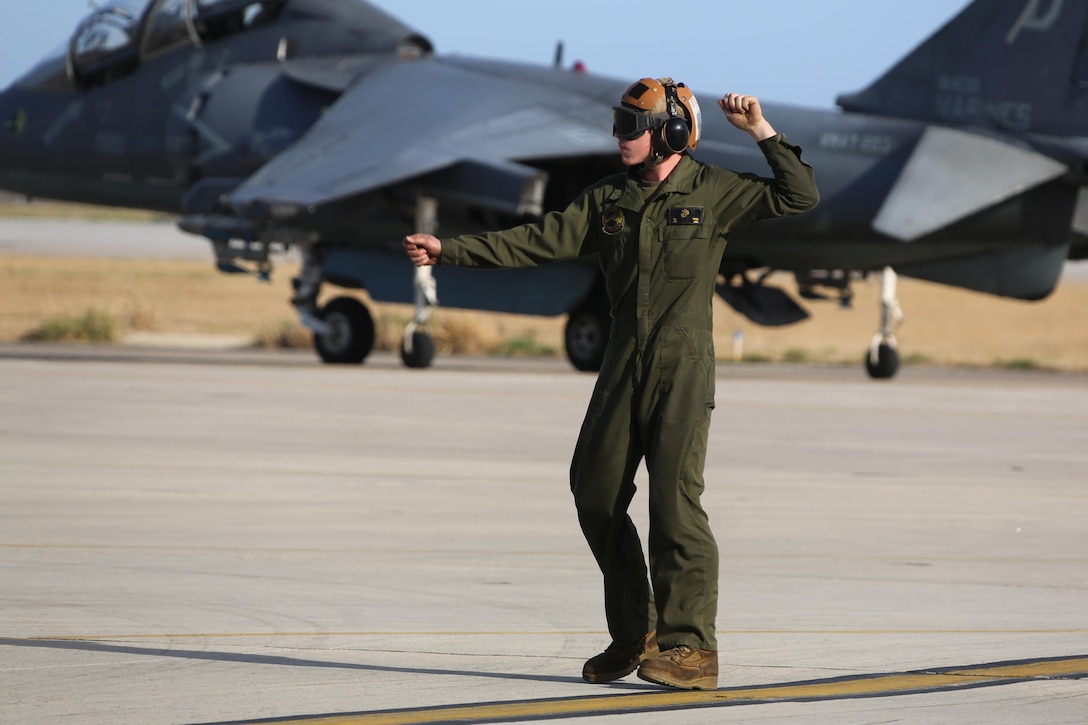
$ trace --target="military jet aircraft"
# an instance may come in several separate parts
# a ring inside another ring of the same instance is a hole
[[[631,79],[612,79],[564,69],[437,54],[426,36],[362,0],[154,0],[110,2],[97,8],[76,28],[66,48],[44,60],[0,96],[0,187],[30,196],[166,211],[178,215],[180,227],[210,240],[220,269],[268,275],[275,252],[295,247],[303,260],[291,297],[324,362],[361,363],[374,345],[374,324],[366,306],[346,294],[319,306],[322,285],[366,290],[373,300],[417,304],[401,350],[406,365],[426,367],[435,353],[426,323],[438,298],[445,306],[541,315],[568,315],[565,347],[575,368],[598,369],[609,330],[608,306],[599,272],[591,260],[486,272],[439,267],[431,278],[411,267],[398,244],[404,233],[440,229],[444,235],[508,226],[565,205],[588,183],[619,169],[610,109]],[[868,88],[837,99],[840,109],[827,111],[764,104],[768,116],[800,146],[816,170],[823,201],[815,211],[734,233],[722,259],[719,293],[733,307],[761,325],[789,324],[808,315],[786,292],[767,284],[771,271],[793,273],[801,297],[850,299],[851,283],[868,273],[883,275],[882,323],[863,359],[872,377],[892,377],[897,369],[895,273],[1020,299],[1040,299],[1054,290],[1065,260],[1088,257],[1088,207],[1082,191],[1088,166],[1088,52],[1080,42],[1088,23],[1088,4],[1051,0],[976,0]],[[710,163],[766,174],[765,163],[755,146],[717,114],[708,114],[696,156]]]

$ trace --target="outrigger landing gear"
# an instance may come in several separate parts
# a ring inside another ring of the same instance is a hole
[[[894,377],[898,370],[900,362],[895,335],[895,331],[904,318],[896,297],[897,275],[891,267],[885,267],[882,272],[881,287],[881,328],[874,337],[865,358],[865,368],[870,377],[876,379],[886,379]]]
[[[428,328],[429,321],[437,304],[436,284],[432,267],[420,267],[415,269],[414,283],[415,293],[415,317],[406,327],[401,346],[401,359],[408,368],[426,368],[432,364],[435,353],[435,344]],[[434,234],[437,229],[437,201],[430,197],[421,196],[417,198],[416,211],[416,230],[420,233]]]

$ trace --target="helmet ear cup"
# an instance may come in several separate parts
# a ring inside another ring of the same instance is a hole
[[[668,119],[661,128],[661,138],[666,148],[674,154],[683,152],[689,144],[691,133],[690,129],[686,121],[682,117],[675,116]]]
[[[692,128],[683,116],[677,85],[672,82],[665,84],[668,118],[661,127],[660,140],[663,146],[672,154],[678,154],[682,152],[692,143]]]

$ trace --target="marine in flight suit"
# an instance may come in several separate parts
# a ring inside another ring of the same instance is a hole
[[[716,393],[711,304],[728,233],[749,222],[801,213],[819,201],[812,169],[800,159],[800,152],[766,122],[756,98],[729,93],[718,103],[731,122],[758,140],[774,178],[738,173],[697,161],[685,152],[697,146],[701,122],[697,102],[683,84],[647,77],[630,86],[614,113],[614,130],[628,172],[606,177],[582,193],[564,210],[545,214],[539,221],[502,231],[438,240],[423,234],[405,237],[405,247],[415,263],[487,268],[527,266],[597,254],[611,302],[612,329],[601,369],[573,455],[570,480],[579,522],[604,577],[605,609],[612,645],[587,663],[582,676],[590,682],[608,682],[638,670],[642,679],[683,688],[714,689],[717,685],[715,621],[717,608],[718,552],[701,500],[708,431]],[[648,471],[649,521],[648,544],[649,580],[640,539],[627,510],[635,492],[634,475],[642,459]]]

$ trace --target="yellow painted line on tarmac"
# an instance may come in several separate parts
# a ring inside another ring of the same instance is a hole
[[[1002,665],[990,665],[955,669],[954,673],[976,677],[1028,679],[1043,679],[1063,677],[1079,674],[1088,677],[1088,658],[1067,658],[1069,659],[1019,662]]]
[[[293,719],[275,719],[282,725],[416,725],[444,723],[502,721],[657,712],[673,710],[788,701],[806,701],[917,694],[922,692],[1013,683],[1036,679],[1051,679],[1088,676],[1088,656],[985,665],[920,672],[869,675],[836,679],[711,691],[669,691],[653,693],[554,699],[410,709],[368,713],[306,716]]]

